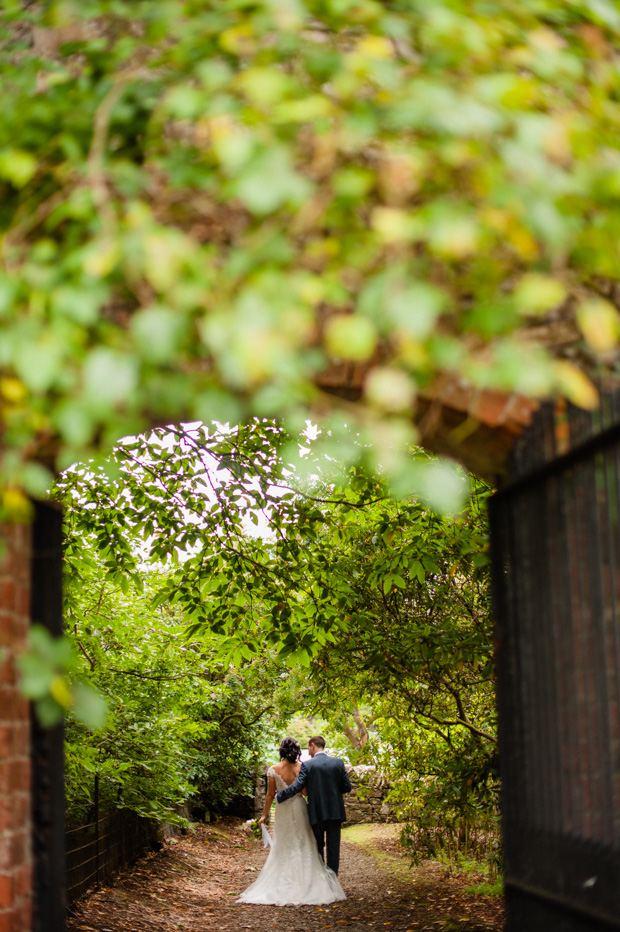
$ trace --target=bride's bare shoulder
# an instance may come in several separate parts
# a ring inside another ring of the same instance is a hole
[[[291,776],[292,775],[296,776],[301,768],[301,764],[297,762],[293,764],[287,761],[281,761],[277,764],[273,765],[273,770],[286,780],[290,780]]]

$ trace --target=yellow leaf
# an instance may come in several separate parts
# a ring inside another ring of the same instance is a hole
[[[543,145],[544,153],[551,159],[555,159],[562,161],[569,159],[572,154],[569,127],[556,119],[545,135]]]
[[[387,59],[394,57],[394,48],[391,42],[387,39],[381,36],[366,36],[357,43],[356,51],[365,57],[377,59]]]
[[[517,285],[513,294],[513,298],[518,311],[524,315],[543,314],[560,304],[566,296],[565,286],[558,280],[546,275],[531,273],[523,276]]]
[[[411,409],[416,395],[416,386],[408,374],[402,370],[386,367],[376,367],[371,370],[366,380],[364,388],[365,396],[370,402],[386,411],[397,412]]]
[[[220,46],[226,51],[234,55],[251,55],[255,48],[255,40],[250,22],[247,21],[236,26],[230,28],[221,33],[219,41]]]
[[[597,353],[605,353],[614,348],[620,337],[620,316],[616,308],[609,302],[601,298],[591,298],[580,303],[577,308],[576,315],[578,325],[589,346]]]
[[[565,40],[560,36],[558,32],[546,27],[541,27],[530,32],[527,37],[529,44],[537,51],[548,53],[557,51],[566,45]]]
[[[19,379],[12,377],[7,377],[0,380],[0,393],[6,400],[15,404],[23,401],[26,396],[26,390],[24,385]]]
[[[524,226],[516,222],[506,231],[506,238],[521,258],[528,260],[537,256],[539,252],[539,247],[535,238]]]
[[[394,208],[381,206],[374,209],[372,213],[372,225],[383,241],[387,243],[391,243],[414,239],[418,230],[418,226],[410,215],[404,211]]]
[[[321,118],[329,116],[333,109],[333,105],[329,99],[323,95],[316,94],[307,96],[303,99],[283,102],[274,108],[272,117],[275,123],[285,123],[289,122],[308,123]]]
[[[320,276],[309,274],[300,279],[297,288],[298,295],[303,301],[313,305],[324,299],[325,293],[325,286]]]
[[[430,236],[430,244],[433,251],[440,255],[450,258],[461,259],[475,253],[478,247],[480,231],[473,218],[453,216],[446,216],[446,218],[433,225]]]
[[[328,351],[333,356],[349,360],[363,361],[369,358],[374,351],[376,344],[376,334],[373,324],[366,318],[350,315],[335,315],[327,321],[325,332],[325,340]]]
[[[204,131],[212,141],[228,137],[238,131],[239,127],[237,123],[227,114],[218,114],[207,119],[199,120],[201,128],[204,126]]]
[[[556,360],[553,365],[557,385],[560,392],[570,401],[577,406],[589,410],[596,408],[599,403],[599,395],[596,388],[586,374],[574,364],[564,360]]]
[[[102,240],[93,242],[85,251],[84,266],[85,271],[93,277],[98,278],[107,276],[116,266],[120,260],[121,256],[120,250],[118,245],[114,240]]]
[[[29,499],[21,489],[14,487],[8,487],[3,490],[2,495],[3,510],[13,519],[17,521],[26,521],[30,520],[32,513],[32,506]]]
[[[50,686],[50,693],[59,705],[66,709],[70,708],[72,704],[72,696],[64,678],[64,677],[56,675],[52,680]]]
[[[272,67],[256,66],[241,72],[235,82],[240,86],[251,101],[260,106],[268,106],[273,105],[282,100],[289,80],[286,74]]]

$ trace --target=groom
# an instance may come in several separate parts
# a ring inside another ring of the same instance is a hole
[[[341,823],[347,819],[341,794],[351,792],[351,784],[342,759],[328,756],[325,752],[325,739],[319,735],[309,739],[308,748],[311,759],[303,763],[296,780],[287,788],[278,792],[276,796],[277,802],[281,803],[299,793],[307,786],[308,798],[308,815],[317,844],[319,853],[324,860],[324,848],[327,843],[327,866],[337,874],[339,866]]]

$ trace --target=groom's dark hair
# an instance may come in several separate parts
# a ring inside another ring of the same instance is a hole
[[[323,749],[325,748],[326,744],[324,737],[320,735],[315,736],[310,738],[308,742],[313,744],[317,747]]]

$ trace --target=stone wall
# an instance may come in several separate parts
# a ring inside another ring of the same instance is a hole
[[[344,797],[347,816],[347,824],[360,823],[382,823],[396,820],[394,813],[394,807],[386,801],[390,786],[374,767],[362,765],[347,768],[352,785],[352,791]]]
[[[378,773],[374,767],[360,765],[355,767],[346,766],[352,785],[352,791],[344,797],[347,816],[347,824],[360,823],[397,821],[392,807],[386,800],[389,789],[389,785]],[[269,765],[265,765],[265,770],[257,776],[255,784],[254,810],[256,818],[260,817],[263,809],[267,786],[265,772]]]
[[[0,932],[27,932],[31,927],[31,895],[32,873],[31,838],[31,783],[29,737],[30,733],[29,705],[17,688],[16,657],[25,645],[29,627],[30,551],[30,526],[0,526],[0,636]]]
[[[254,818],[261,818],[267,791],[267,785],[268,781],[266,775],[266,771],[270,765],[265,763],[257,774],[255,779],[254,804]]]

